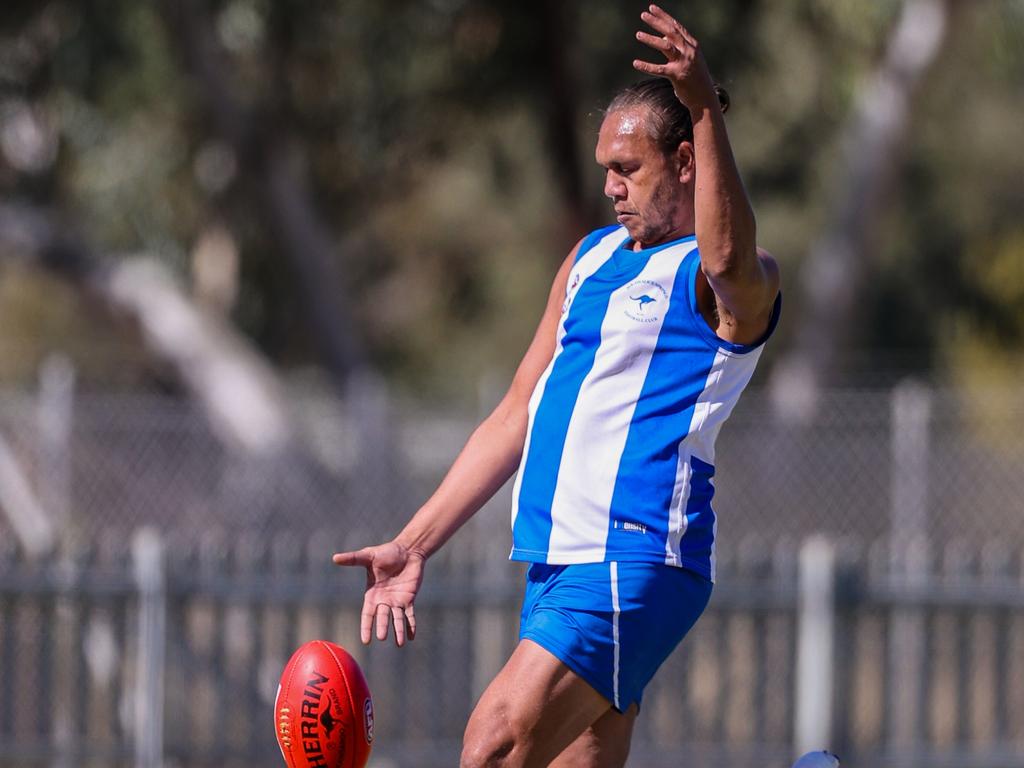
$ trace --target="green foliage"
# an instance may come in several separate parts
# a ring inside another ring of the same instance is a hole
[[[901,194],[886,223],[888,245],[877,282],[885,288],[871,305],[876,320],[860,341],[865,346],[879,346],[894,329],[905,348],[929,350],[956,379],[969,366],[983,379],[1005,378],[1012,384],[1019,376],[1024,337],[1024,222],[1020,214],[1024,209],[1024,155],[1017,145],[1024,120],[1024,101],[1020,97],[1024,76],[1024,26],[1021,5],[992,3],[973,13],[961,12],[947,55],[939,62],[918,102],[913,121]],[[999,43],[1014,28],[1018,36],[1015,53]],[[1015,56],[1017,67],[1005,66]]]
[[[616,88],[636,78],[629,62],[645,51],[633,38],[642,5],[616,1],[530,5],[503,0],[450,0],[389,4],[357,0],[224,0],[206,3],[222,72],[251,125],[294,148],[296,166],[308,173],[317,215],[331,225],[353,315],[376,363],[419,392],[464,393],[487,371],[508,377],[528,342],[558,262],[579,232],[566,233],[567,204],[560,179],[578,174],[584,210],[595,226],[608,216],[591,150],[602,107]],[[164,12],[173,2],[51,0],[7,3],[0,13],[0,133],[25,105],[57,140],[53,161],[27,170],[0,151],[0,196],[49,204],[71,215],[100,251],[122,254],[145,250],[169,261],[187,282],[195,245],[208,226],[227,221],[241,254],[241,291],[232,316],[276,362],[291,368],[317,361],[298,287],[253,201],[249,166],[260,158],[235,157],[217,133],[201,84],[187,78],[183,51]],[[1024,118],[1024,5],[1003,0],[981,0],[959,7],[956,32],[916,106],[899,199],[882,223],[882,254],[865,303],[862,349],[911,346],[926,359],[949,360],[950,339],[992,339],[1019,349],[1024,330],[1020,285],[1024,162],[1018,145]],[[735,149],[758,213],[761,242],[780,257],[790,284],[837,188],[838,139],[859,84],[877,62],[899,8],[897,0],[723,0],[679,9],[703,43],[714,73],[734,97],[729,121]],[[0,327],[0,342],[58,346],[43,304],[23,316],[38,319]],[[553,139],[550,122],[562,103],[579,140],[570,159]],[[552,84],[561,65],[572,87],[559,97]]]

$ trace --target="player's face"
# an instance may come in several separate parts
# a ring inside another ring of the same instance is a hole
[[[606,172],[604,192],[613,202],[619,223],[626,227],[633,241],[646,248],[682,236],[687,221],[684,171],[679,154],[665,154],[651,138],[647,124],[650,115],[647,107],[640,106],[627,108],[607,114],[602,124],[595,153],[597,162]]]

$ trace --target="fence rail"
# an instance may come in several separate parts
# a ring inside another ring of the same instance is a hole
[[[220,444],[192,406],[164,398],[92,396],[0,392],[0,443],[4,449],[0,528],[0,766],[279,766],[270,723],[277,678],[291,651],[307,638],[328,637],[352,649],[373,685],[377,711],[376,768],[427,768],[456,765],[462,730],[473,703],[512,650],[517,633],[522,569],[507,562],[509,501],[507,488],[431,561],[418,607],[421,635],[408,649],[357,643],[362,577],[329,564],[332,551],[362,546],[393,534],[436,483],[472,426],[472,420],[406,414],[395,404],[361,420],[358,404],[296,399],[306,453],[253,461]],[[716,505],[719,515],[719,578],[709,610],[645,694],[631,766],[785,768],[799,748],[827,743],[844,756],[844,768],[1024,768],[1024,447],[1024,393],[981,398],[911,386],[888,392],[829,392],[812,424],[779,422],[762,392],[748,392],[719,439]],[[41,515],[50,522],[26,536],[12,528]],[[36,557],[15,542],[15,534],[38,545]]]
[[[316,561],[292,536],[176,549],[155,546],[152,529],[124,545],[97,548],[55,564],[31,564],[9,553],[0,560],[0,765],[279,766],[272,728],[272,704],[278,675],[292,649],[309,638],[328,637],[347,645],[364,667],[375,693],[378,737],[373,765],[430,767],[456,765],[462,729],[473,702],[512,649],[518,617],[521,568],[510,564],[499,570],[446,564],[431,573],[418,605],[422,632],[410,649],[358,645],[360,585]],[[945,559],[941,577],[917,583],[898,570],[875,571],[879,547],[827,558],[825,574],[809,568],[799,554],[753,552],[727,559],[710,607],[682,648],[671,657],[645,695],[631,766],[679,765],[783,768],[799,745],[807,695],[816,708],[818,735],[844,754],[844,766],[1024,766],[1024,692],[1024,618],[1019,561],[971,556]],[[810,681],[800,669],[808,649],[827,649],[826,666]],[[830,596],[824,605],[807,604],[808,579]],[[823,544],[818,538],[804,544],[803,553]]]

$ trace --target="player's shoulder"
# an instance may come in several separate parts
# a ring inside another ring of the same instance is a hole
[[[613,224],[601,227],[600,227],[592,231],[587,237],[596,237],[597,239],[601,239],[608,234],[621,230],[625,230],[624,226],[620,224]]]
[[[580,239],[573,251],[573,260],[577,261],[606,237],[619,230],[625,230],[620,224],[615,224],[595,229]]]

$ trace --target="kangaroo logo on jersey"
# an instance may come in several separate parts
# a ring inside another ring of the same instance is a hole
[[[631,297],[633,301],[638,302],[640,312],[643,313],[644,308],[647,304],[656,303],[656,300],[652,298],[647,294],[643,294],[638,297]]]
[[[648,280],[637,280],[626,286],[627,303],[624,314],[632,320],[643,323],[654,323],[660,320],[668,303],[668,295],[664,288],[658,283]]]

